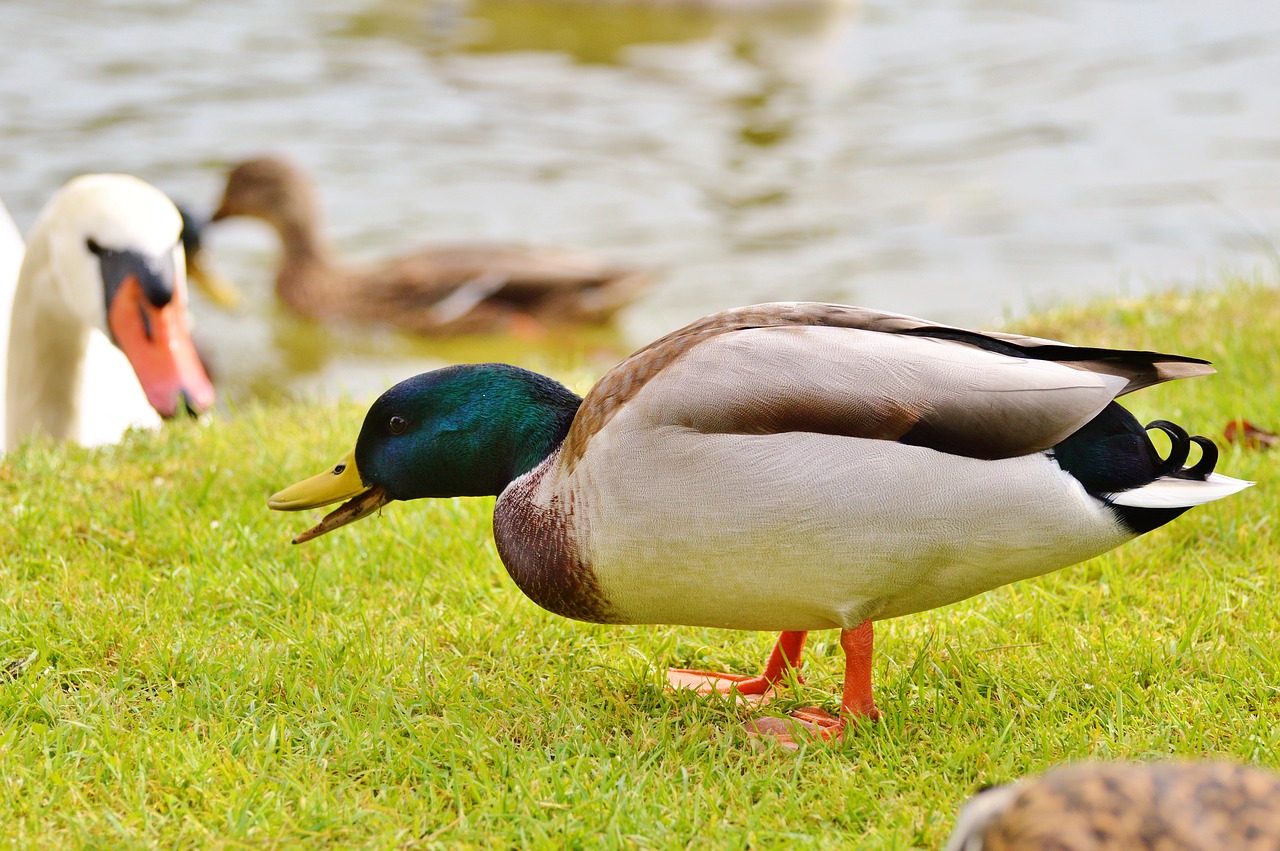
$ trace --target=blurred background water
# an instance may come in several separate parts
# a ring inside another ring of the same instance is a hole
[[[659,270],[660,282],[607,333],[558,336],[534,346],[497,340],[414,341],[395,334],[314,328],[281,312],[271,293],[276,243],[262,225],[234,221],[210,231],[206,241],[251,300],[247,313],[226,317],[196,298],[197,334],[227,399],[282,392],[378,391],[390,380],[451,359],[601,364],[695,317],[726,306],[777,299],[833,299],[979,326],[1072,297],[1219,282],[1226,273],[1275,280],[1280,253],[1280,4],[1263,0],[902,0],[742,9],[525,0],[235,0],[213,3],[0,0],[0,194],[24,231],[50,193],[77,172],[134,172],[205,213],[217,202],[225,167],[246,156],[277,151],[296,159],[319,183],[334,244],[348,257],[369,258],[458,237],[572,245]]]

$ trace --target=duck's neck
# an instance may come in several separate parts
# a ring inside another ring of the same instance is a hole
[[[269,220],[279,236],[282,247],[282,254],[276,277],[277,295],[297,313],[314,318],[322,318],[331,312],[342,312],[341,298],[346,294],[334,283],[341,276],[324,236],[319,212],[310,201],[295,199],[284,209],[275,211]]]
[[[509,435],[508,449],[509,465],[499,472],[497,482],[501,485],[495,493],[501,493],[511,482],[532,470],[553,454],[563,443],[570,429],[582,400],[556,383],[556,388],[564,394],[541,404],[536,417],[530,417]]]
[[[316,262],[327,263],[330,257],[329,250],[322,235],[320,222],[315,214],[287,216],[274,222],[281,241],[285,258],[297,262]]]
[[[458,469],[466,470],[465,477],[478,485],[479,495],[498,495],[512,482],[538,466],[562,444],[582,400],[557,382],[535,373],[510,368],[510,374],[503,377],[502,383],[509,386],[490,393],[474,411],[474,439],[458,449],[460,455]]]
[[[84,324],[48,303],[54,282],[47,279],[47,266],[38,262],[44,246],[33,245],[15,291],[8,347],[6,401],[6,448],[13,449],[22,438],[34,433],[44,433],[60,441],[73,439],[79,432],[80,411],[78,401],[90,331]]]

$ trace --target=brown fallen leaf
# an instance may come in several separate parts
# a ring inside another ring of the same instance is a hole
[[[1227,442],[1239,443],[1248,448],[1267,448],[1280,444],[1280,435],[1263,429],[1246,420],[1241,419],[1229,422],[1224,431]]]

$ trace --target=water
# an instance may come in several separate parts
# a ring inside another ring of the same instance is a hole
[[[447,360],[504,358],[552,369],[586,358],[594,369],[683,322],[724,306],[775,299],[836,299],[978,326],[1065,298],[1215,282],[1229,272],[1275,280],[1280,253],[1280,5],[1266,0],[1083,0],[984,2],[917,0],[732,12],[626,5],[484,0],[280,0],[276,2],[14,2],[0,3],[0,194],[24,229],[51,192],[72,174],[103,169],[136,172],[191,206],[209,208],[217,200],[226,164],[268,150],[291,155],[320,182],[332,239],[350,257],[371,258],[427,242],[476,237],[574,245],[662,271],[661,282],[610,331],[537,342],[502,340],[414,341],[389,333],[315,328],[281,313],[270,292],[275,243],[260,225],[233,222],[209,232],[210,247],[251,298],[249,312],[231,318],[196,300],[197,332],[227,398],[294,392],[371,392],[395,378]]]

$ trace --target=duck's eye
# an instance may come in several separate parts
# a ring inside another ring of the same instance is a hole
[[[407,426],[407,422],[405,418],[398,416],[391,416],[388,426],[391,433],[397,435],[402,434],[405,430]]]

